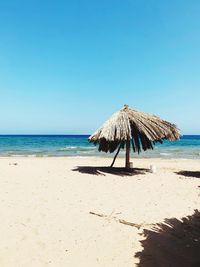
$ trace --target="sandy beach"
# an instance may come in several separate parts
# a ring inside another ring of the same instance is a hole
[[[191,215],[200,207],[200,197],[199,160],[180,160],[140,159],[132,160],[136,171],[128,175],[120,169],[115,169],[114,174],[108,169],[101,167],[110,165],[112,159],[104,158],[51,158],[12,157],[8,158],[0,158],[0,210],[1,218],[0,237],[0,267],[43,267],[47,266],[60,267],[77,267],[81,266],[94,267],[98,266],[115,267],[136,267],[140,260],[135,254],[143,250],[141,243],[145,238],[143,234],[144,229],[150,229],[153,223],[162,223],[165,219],[180,218]],[[117,159],[115,166],[120,167],[124,166],[124,159]],[[147,172],[151,164],[156,166],[156,173]]]

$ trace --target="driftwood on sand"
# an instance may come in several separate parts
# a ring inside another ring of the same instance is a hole
[[[113,217],[107,215],[93,212],[88,212],[92,215],[93,215],[104,218],[111,219],[112,219],[122,224],[127,225],[132,227],[136,227],[137,229],[141,229],[140,228],[145,226],[149,226],[151,224],[138,224],[126,221],[127,220],[120,219],[114,216],[111,216]]]

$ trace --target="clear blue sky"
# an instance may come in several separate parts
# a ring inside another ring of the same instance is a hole
[[[41,133],[53,134],[58,133],[91,133],[107,118],[126,103],[133,108],[152,113],[177,124],[184,134],[200,134],[200,16],[200,0],[170,0],[166,1],[156,0],[61,0],[54,1],[48,0],[0,0],[0,134]]]

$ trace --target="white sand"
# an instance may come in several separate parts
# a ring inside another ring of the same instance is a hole
[[[116,219],[121,219],[148,227],[146,224],[161,222],[166,218],[175,217],[179,218],[192,214],[194,210],[200,207],[200,179],[182,176],[174,173],[181,170],[200,171],[200,160],[174,160],[142,159],[133,161],[135,167],[148,168],[152,164],[157,167],[157,173],[147,173],[143,175],[127,176],[119,176],[111,174],[101,175],[93,175],[71,170],[77,166],[108,166],[112,159],[92,158],[0,158],[0,211],[1,217],[0,238],[0,267],[41,267],[45,266],[62,267],[77,267],[81,266],[94,267],[98,266],[105,267],[133,267],[139,261],[134,256],[136,252],[142,249],[140,244],[142,228],[139,229],[119,223]],[[88,213],[93,212],[106,215],[108,217],[102,218]],[[118,159],[115,166],[123,166],[125,160]]]

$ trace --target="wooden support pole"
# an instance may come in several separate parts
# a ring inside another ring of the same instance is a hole
[[[130,140],[129,140],[127,141],[126,142],[126,159],[125,168],[128,169],[130,168]]]
[[[114,167],[113,166],[118,155],[121,147],[121,144],[120,144],[116,154],[110,167]]]

